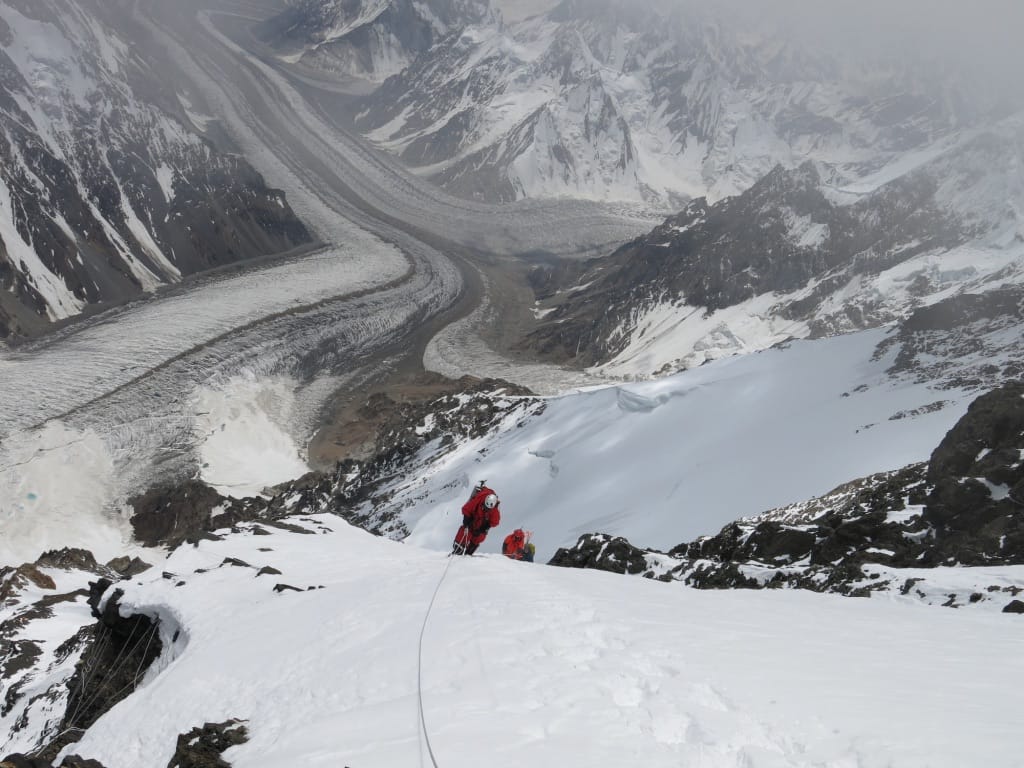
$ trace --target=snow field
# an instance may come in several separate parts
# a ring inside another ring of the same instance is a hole
[[[754,355],[727,358],[662,379],[590,390],[548,399],[544,413],[520,425],[518,416],[484,439],[468,441],[438,460],[425,448],[422,465],[396,484],[395,504],[411,532],[410,543],[446,551],[459,520],[458,511],[474,482],[485,478],[502,499],[502,533],[488,537],[481,550],[497,553],[504,535],[519,525],[533,531],[539,559],[548,559],[558,547],[574,544],[581,533],[599,532],[625,536],[636,545],[664,550],[703,534],[713,534],[733,520],[820,495],[850,480],[924,460],[964,412],[971,395],[955,390],[934,391],[927,385],[888,381],[889,358],[871,359],[886,330],[876,330],[816,341],[802,341]],[[890,418],[941,401],[943,408],[908,418]]]
[[[430,743],[440,766],[618,765],[778,768],[782,766],[914,766],[1014,765],[1019,753],[1015,728],[1024,698],[1024,657],[1020,656],[1018,618],[984,612],[963,613],[881,600],[857,600],[799,592],[698,592],[678,585],[513,562],[497,556],[456,559],[371,536],[331,516],[312,516],[301,523],[318,536],[273,530],[269,536],[237,535],[179,550],[154,570],[125,584],[123,605],[164,618],[166,635],[179,626],[184,630],[135,694],[99,720],[73,750],[115,768],[166,764],[177,735],[205,722],[244,717],[252,739],[223,756],[237,768],[267,768],[290,764],[371,768],[428,764],[417,711],[418,638],[431,595],[444,576],[425,631],[422,649],[422,699]],[[321,590],[272,592],[276,581]],[[254,567],[218,566],[228,556],[242,559]],[[263,564],[283,570],[282,576],[255,575]]]
[[[239,376],[221,388],[201,387],[197,389],[194,408],[197,415],[195,427],[201,465],[201,479],[225,495],[240,498],[258,495],[267,487],[299,477],[309,471],[287,429],[291,419],[298,382],[280,377],[260,380],[250,374]]]

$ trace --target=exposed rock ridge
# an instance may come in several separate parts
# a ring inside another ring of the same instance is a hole
[[[729,524],[719,534],[676,546],[664,553],[636,548],[624,539],[600,534],[584,535],[573,548],[558,550],[550,564],[598,569],[678,581],[700,588],[798,588],[860,596],[876,591],[911,592],[930,600],[927,582],[942,583],[947,567],[1024,565],[1024,384],[1017,382],[979,397],[935,450],[928,462],[850,483],[821,498]],[[960,605],[998,599],[1024,591],[1024,584],[994,582],[966,594],[941,594],[943,604]]]

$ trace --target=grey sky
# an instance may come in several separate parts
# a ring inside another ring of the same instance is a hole
[[[778,30],[788,30],[802,42],[823,50],[869,57],[914,54],[943,68],[949,74],[961,78],[978,90],[978,96],[987,100],[999,94],[1012,95],[1014,100],[1024,97],[1024,3],[1019,0],[978,0],[974,2],[947,0],[721,0],[716,4],[749,21],[778,25]]]
[[[990,101],[994,94],[1012,94],[1014,102],[1024,105],[1024,0],[617,0],[626,5],[645,4],[678,9],[692,8],[695,16],[719,16],[747,31],[789,38],[814,51],[849,59],[869,61],[908,54],[941,68],[943,73],[968,83],[980,100]],[[543,0],[494,0],[499,3],[543,2]]]

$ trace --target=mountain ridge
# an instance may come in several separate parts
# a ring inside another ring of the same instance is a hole
[[[5,159],[0,177],[0,238],[3,242],[0,275],[0,337],[35,336],[55,321],[78,315],[89,306],[122,301],[211,267],[286,250],[311,241],[308,231],[293,215],[281,190],[272,190],[242,158],[217,148],[194,124],[201,120],[183,95],[156,78],[158,51],[148,60],[123,41],[125,36],[141,34],[129,17],[90,3],[71,6],[61,0],[36,5],[7,0],[0,7],[0,35],[8,41],[0,58],[0,153]]]

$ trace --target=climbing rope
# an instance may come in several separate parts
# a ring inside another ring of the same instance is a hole
[[[113,703],[118,703],[121,699],[121,695],[127,692],[133,692],[137,687],[139,674],[147,652],[152,640],[156,635],[158,631],[158,627],[154,625],[152,629],[147,632],[149,636],[138,667],[137,667],[135,675],[132,680],[113,694],[110,698]],[[135,648],[139,646],[144,636],[137,641]]]
[[[135,622],[127,639],[118,651],[114,661],[100,680],[96,682],[95,690],[88,700],[80,700],[74,712],[67,722],[73,726],[80,714],[88,711],[88,707],[94,703],[102,692],[104,685],[127,664],[129,659],[137,650],[148,635],[147,650],[156,630],[156,625],[152,626],[149,631],[142,633],[128,651],[128,647],[131,643],[141,622]],[[119,695],[135,685],[135,680],[114,694],[111,698],[116,704]]]
[[[155,620],[151,627],[148,640],[141,656],[133,678],[133,686],[137,688],[139,676],[141,672],[152,641],[155,637],[158,631],[159,623]]]
[[[418,642],[417,677],[417,695],[420,725],[431,762],[434,768],[439,768],[437,761],[432,748],[426,723],[423,703],[422,680],[423,658],[423,640],[428,622],[437,596],[452,564],[456,558],[455,554],[449,556],[446,566],[435,588],[423,620]]]
[[[83,672],[79,679],[79,683],[76,695],[80,702],[99,665],[99,659],[106,647],[112,633],[105,624],[100,623],[99,635],[97,639],[83,657]]]
[[[69,701],[75,696],[80,703],[99,664],[98,660],[106,646],[111,633],[107,626],[101,623],[98,634],[92,645],[83,652],[81,660],[81,672],[76,689],[69,694]],[[35,757],[56,740],[70,732],[84,730],[73,726],[63,729],[50,738],[43,734],[35,749],[27,754],[31,757]],[[74,716],[77,716],[77,706]],[[73,722],[73,718],[66,721]]]

